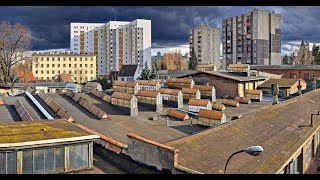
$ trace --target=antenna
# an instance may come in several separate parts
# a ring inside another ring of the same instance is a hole
[[[116,12],[114,13],[115,17],[115,22],[116,20]]]

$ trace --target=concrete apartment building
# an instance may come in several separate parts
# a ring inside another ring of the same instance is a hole
[[[223,32],[222,40],[223,46],[222,52],[223,54],[222,65],[224,70],[229,64],[233,64],[240,62],[244,64],[259,65],[281,65],[281,15],[277,14],[273,11],[262,10],[258,9],[253,9],[253,10],[241,15],[228,18],[222,20]]]
[[[63,74],[67,74],[72,77],[72,82],[82,83],[83,82],[94,80],[96,79],[97,63],[97,55],[91,54],[86,54],[52,53],[46,53],[42,54],[32,54],[32,72],[36,80],[54,81],[59,75]]]
[[[191,30],[190,35],[189,41],[190,43],[190,55],[194,52],[196,56],[198,61],[198,65],[203,65],[214,64],[219,70],[220,64],[220,33],[219,28],[214,28],[207,25],[199,25],[199,26]]]
[[[145,64],[146,61],[150,69],[151,65],[151,20],[138,19],[132,22],[120,21],[111,21],[107,23],[71,23],[70,44],[71,52],[83,54],[88,53],[93,53],[97,55],[97,76],[105,75],[109,75],[113,71],[119,71],[123,65],[138,65],[140,73]]]

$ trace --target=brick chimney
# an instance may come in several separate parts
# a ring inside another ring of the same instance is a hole
[[[279,85],[277,84],[272,84],[271,87],[271,89],[273,97],[273,105],[276,104],[280,103],[279,102],[278,98],[279,92]]]

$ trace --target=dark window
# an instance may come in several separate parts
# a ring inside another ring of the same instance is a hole
[[[22,152],[22,173],[25,174],[32,174],[33,172],[33,155],[32,150],[26,150]]]

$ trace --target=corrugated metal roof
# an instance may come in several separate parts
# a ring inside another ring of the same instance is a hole
[[[188,103],[188,105],[201,106],[207,106],[210,101],[206,99],[199,99],[191,98]]]
[[[177,95],[178,95],[181,90],[177,89],[162,88],[160,88],[160,93],[162,94]]]
[[[178,119],[183,120],[189,119],[189,117],[187,113],[185,112],[178,111],[173,109],[169,109],[167,112],[167,115]]]
[[[143,90],[139,90],[136,95],[136,96],[151,97],[157,97],[157,95],[161,92],[153,91]]]
[[[214,88],[214,86],[202,85],[194,85],[193,89],[199,89],[201,91],[212,91]]]
[[[260,95],[262,92],[261,90],[251,90],[247,89],[246,88],[245,93],[248,94]]]
[[[225,110],[225,106],[222,104],[212,103],[212,109],[219,110],[221,111]]]
[[[198,89],[186,88],[182,88],[182,90],[181,90],[183,94],[196,94],[199,90]]]
[[[112,98],[120,99],[129,101],[135,96],[132,94],[130,94],[118,92],[114,92],[111,97]]]
[[[222,103],[223,104],[236,107],[237,106],[239,106],[239,102],[234,100],[224,99]]]
[[[198,112],[198,117],[208,118],[216,120],[221,120],[221,117],[222,119],[224,113],[220,111],[210,110],[200,109],[199,114]]]
[[[192,82],[192,79],[180,78],[170,78],[168,81],[168,83],[184,83],[188,84]]]

